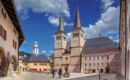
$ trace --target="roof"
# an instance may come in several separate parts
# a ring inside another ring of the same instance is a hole
[[[75,21],[74,28],[81,28],[80,19],[79,13],[79,9],[77,7],[77,11]]]
[[[42,55],[35,56],[31,55],[33,56],[28,56],[22,60],[24,61],[22,62],[49,62],[49,61],[46,56]]]
[[[24,40],[24,36],[23,33],[20,22],[19,21],[18,16],[16,10],[15,3],[14,5],[14,0],[1,0],[2,3],[5,9],[11,20],[19,34],[19,47],[20,47]]]
[[[35,40],[34,44],[38,44],[37,40],[36,42]]]
[[[19,52],[19,56],[25,56],[23,55],[30,56],[33,54],[25,52],[21,51]]]
[[[111,40],[107,37],[99,37],[97,38],[87,39],[83,48],[83,52],[97,50],[103,50],[108,49],[119,48],[119,44]]]

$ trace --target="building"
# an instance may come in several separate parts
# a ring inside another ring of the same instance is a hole
[[[38,46],[38,42],[35,41],[34,43],[33,50],[33,55],[29,55],[24,58],[22,62],[23,71],[29,71],[36,72],[34,71],[39,72],[50,72],[50,61],[49,61],[47,56],[43,55],[39,55],[39,51],[37,50],[39,50]]]
[[[55,34],[55,53],[54,58],[55,56],[54,61],[54,67],[57,71],[58,70],[61,68],[64,72],[66,67],[67,68],[69,72],[80,72],[81,70],[81,54],[83,46],[85,41],[83,35],[84,37],[84,33],[81,27],[80,20],[79,11],[77,8],[77,12],[75,22],[74,27],[71,31],[71,40],[68,46],[67,43],[67,35],[64,30],[63,19],[62,15],[61,13],[60,19],[58,31]]]
[[[35,40],[33,48],[33,55],[36,56],[40,53],[39,52],[38,44]]]
[[[18,73],[19,69],[18,71],[19,64],[18,66],[18,56],[19,48],[23,42],[24,40],[24,36],[22,30],[17,14],[16,9],[14,3],[14,1],[12,0],[0,0],[0,76],[3,76],[12,75],[16,73]]]
[[[119,41],[120,45],[121,57],[121,74],[127,79],[125,80],[130,80],[130,57],[129,59],[130,55],[130,0],[121,0],[120,3],[121,4],[120,11],[120,28],[119,32],[120,30],[120,35],[119,33],[120,37]]]
[[[102,74],[105,70],[108,74],[109,72],[112,73],[119,73],[120,71],[120,57],[119,44],[115,42],[114,42],[107,37],[103,37],[99,36],[98,38],[87,39],[82,52],[82,66],[83,70],[82,68],[83,71],[81,72],[88,73],[92,73],[99,72],[99,70],[100,70]]]
[[[106,72],[119,72],[120,67],[119,63],[120,65],[119,58],[120,60],[119,48],[118,43],[116,43],[111,40],[107,37],[101,37],[101,34],[99,38],[87,39],[85,41],[84,36],[84,32],[81,27],[80,21],[79,10],[77,9],[76,17],[74,25],[74,27],[71,31],[71,39],[68,45],[67,44],[67,35],[64,30],[63,19],[62,14],[60,15],[59,26],[58,30],[55,34],[55,48],[54,63],[54,67],[57,71],[58,70],[61,68],[64,73],[66,69],[70,72],[87,72],[87,69],[85,68],[85,64],[84,60],[85,56],[95,56],[95,60],[97,56],[100,58],[102,58],[99,56],[103,56],[103,60],[104,62],[102,65],[100,62],[98,66],[103,65],[103,67],[101,69],[106,69],[107,64],[108,65],[107,69],[108,71]],[[94,45],[93,48],[94,46],[93,50],[88,51],[89,48],[91,48],[91,46],[88,47],[88,45]],[[117,60],[112,59],[114,58],[112,57],[117,56]],[[96,72],[98,71],[96,70],[101,68],[95,68],[95,72]],[[106,61],[106,57],[109,58],[111,59]],[[95,63],[95,67],[97,65],[98,63]],[[97,47],[97,44],[100,46],[100,47]],[[91,63],[90,66],[94,64],[92,63]],[[98,43],[97,42],[96,40],[99,40]],[[113,69],[113,66],[116,66],[116,68],[114,67]],[[100,60],[99,62],[103,61],[99,59]],[[100,41],[101,39],[102,41],[102,42]],[[103,43],[104,45],[101,44]],[[112,70],[115,69],[117,70]],[[86,65],[87,67],[87,64]]]
[[[22,62],[23,64],[23,59],[28,56],[31,56],[32,54],[21,51],[19,53],[19,59],[18,57],[19,61],[20,72],[23,71],[23,65]]]

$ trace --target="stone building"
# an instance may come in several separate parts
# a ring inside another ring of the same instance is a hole
[[[99,72],[100,69],[101,73],[105,72],[104,71],[108,73],[110,72],[111,73],[119,73],[120,71],[120,57],[119,44],[111,40],[107,37],[103,37],[99,36],[100,37],[96,38],[87,39],[82,52],[82,72],[87,73],[92,73]]]
[[[64,27],[62,14],[61,13],[60,19],[58,31],[55,34],[55,50],[54,67],[57,71],[58,70],[61,68],[64,72],[66,67],[67,69],[68,67],[68,71],[71,72],[80,72],[81,70],[81,55],[82,49],[84,45],[85,40],[84,39],[84,32],[81,27],[80,20],[79,11],[77,8],[77,12],[75,22],[74,27],[71,31],[71,39],[69,43],[69,45],[67,45],[67,35],[64,30]]]
[[[120,35],[119,41],[120,45],[121,57],[121,74],[127,79],[125,80],[130,80],[130,0],[121,0],[120,3],[121,3],[120,8],[120,30],[119,30],[120,32],[119,37]]]
[[[16,9],[14,3],[14,1],[12,0],[0,0],[0,76],[3,76],[12,75],[17,72],[18,72],[18,54],[19,48],[24,40],[24,37],[21,27],[17,14]]]

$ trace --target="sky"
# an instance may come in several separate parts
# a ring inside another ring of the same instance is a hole
[[[20,51],[28,52],[29,53],[33,53],[33,47],[34,41],[37,41],[39,46],[39,54],[44,54],[48,56],[49,56],[54,53],[54,34],[58,29],[60,13],[62,12],[63,16],[65,32],[67,33],[68,37],[68,42],[69,42],[71,37],[70,35],[71,28],[73,30],[76,13],[77,8],[79,8],[80,18],[81,24],[83,29],[85,33],[85,39],[94,38],[98,37],[99,34],[102,34],[102,36],[107,36],[111,39],[116,42],[119,42],[119,26],[120,4],[120,0],[14,0],[20,21],[23,31],[25,38],[25,40],[20,48]]]

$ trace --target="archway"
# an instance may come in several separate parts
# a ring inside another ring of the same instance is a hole
[[[0,76],[6,76],[7,74],[8,68],[8,64],[7,59],[5,54],[5,50],[4,49],[0,47]]]
[[[13,67],[13,70],[16,71],[17,70],[18,62],[18,61],[15,55],[14,54],[11,58],[11,62]]]

